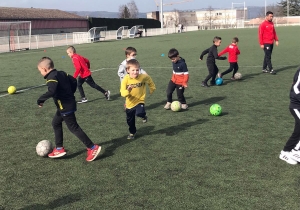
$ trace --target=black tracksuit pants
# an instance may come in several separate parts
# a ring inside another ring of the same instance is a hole
[[[52,125],[54,130],[55,136],[55,141],[56,147],[63,147],[63,132],[62,123],[64,120],[68,128],[76,137],[80,139],[87,148],[90,148],[94,146],[94,144],[81,128],[78,124],[76,118],[75,113],[73,112],[65,115],[61,115],[61,114],[57,109],[57,111],[54,117],[53,116]]]
[[[290,111],[295,120],[295,124],[293,133],[292,134],[286,143],[285,147],[284,147],[283,151],[291,151],[293,149],[299,150],[300,148],[300,109],[294,109],[290,108]]]
[[[176,89],[178,100],[181,104],[186,104],[186,101],[184,95],[184,90],[185,88],[181,85],[179,85],[175,84],[171,79],[170,81],[167,88],[167,102],[168,102],[172,103],[172,95],[175,89]]]
[[[127,123],[129,127],[129,130],[130,134],[135,134],[136,132],[135,120],[135,116],[142,118],[145,118],[146,114],[144,105],[145,104],[141,103],[139,104],[138,104],[134,107],[130,109],[126,109],[126,117]]]
[[[238,71],[239,67],[237,62],[230,62],[230,66],[229,69],[221,73],[221,77],[231,72],[232,70],[233,72],[233,76],[231,77],[234,77],[235,73]]]
[[[82,86],[85,81],[90,87],[91,85],[91,87],[96,89],[104,94],[107,92],[101,87],[95,83],[91,75],[89,76],[85,78],[78,77],[78,86],[77,84],[78,88],[79,92],[80,92],[81,98],[85,98],[85,94]]]
[[[271,72],[272,69],[273,70],[271,59],[271,57],[273,49],[273,44],[264,44],[264,55],[265,53],[264,57],[263,66],[263,70],[266,69],[267,69],[267,66]]]
[[[207,66],[209,73],[208,75],[203,82],[207,83],[210,78],[211,80],[210,84],[215,84],[215,80],[217,75],[219,71],[219,70],[215,63],[207,63]]]

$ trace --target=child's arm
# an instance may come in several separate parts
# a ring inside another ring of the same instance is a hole
[[[186,63],[185,63],[183,64],[182,65],[183,78],[183,82],[182,86],[186,88],[189,86],[187,84],[189,79],[189,74],[188,69]]]
[[[73,77],[76,78],[77,78],[80,72],[81,67],[80,60],[79,62],[78,58],[72,58],[73,63],[75,70]]]
[[[239,55],[240,53],[240,51],[238,47],[236,47],[236,55]]]
[[[48,99],[54,96],[55,95],[58,83],[58,81],[54,78],[55,79],[51,79],[47,80],[46,84],[48,87],[48,91],[38,98],[37,103],[40,107],[44,105],[42,104]]]
[[[131,88],[132,90],[131,86],[128,86],[127,88],[127,77],[126,77],[122,80],[121,84],[120,91],[122,97],[126,97],[130,94]]]
[[[147,81],[145,81],[148,85],[150,90],[150,94],[152,94],[156,89],[156,87],[152,79],[148,74],[145,79]]]
[[[227,47],[219,53],[218,54],[219,57],[228,52],[228,47]]]
[[[88,68],[90,69],[90,62],[87,58],[83,57],[84,60]]]
[[[199,61],[200,60],[202,60],[204,55],[207,55],[205,54],[209,53],[210,48],[209,48],[205,50],[201,53]]]
[[[122,64],[120,64],[118,71],[118,75],[122,80],[124,78],[126,71],[126,67]]]
[[[222,57],[218,56],[217,48],[213,48],[213,55],[215,59],[221,60],[225,60],[228,58],[226,56]]]

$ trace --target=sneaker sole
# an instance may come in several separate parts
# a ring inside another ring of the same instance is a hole
[[[86,102],[76,102],[79,104],[83,103],[87,103],[89,101],[84,101]]]
[[[93,158],[94,159],[88,160],[86,161],[90,162],[96,159],[99,154],[101,150],[101,146],[99,146],[99,150],[98,148],[97,152]]]
[[[293,165],[297,165],[299,163],[297,161],[291,158],[293,161],[289,162],[289,160],[284,159],[286,158],[281,157],[281,156],[280,154],[279,158],[289,164]],[[294,163],[294,161],[295,161],[295,162]]]
[[[63,156],[66,155],[66,152],[62,153],[58,154],[60,155],[52,156],[47,156],[50,158],[58,158]]]

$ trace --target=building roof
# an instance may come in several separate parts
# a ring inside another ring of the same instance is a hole
[[[20,20],[39,19],[82,19],[86,20],[86,18],[67,12],[56,9],[49,9],[29,8],[22,8],[4,7],[0,7],[0,20],[2,19],[9,20],[7,19],[12,19],[16,20],[16,19]]]

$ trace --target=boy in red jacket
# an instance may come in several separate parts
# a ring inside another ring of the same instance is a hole
[[[80,93],[81,97],[81,100],[76,103],[84,103],[88,101],[86,97],[82,86],[84,82],[87,82],[91,87],[96,89],[104,94],[105,98],[110,101],[110,91],[108,90],[106,91],[101,87],[95,83],[91,75],[90,67],[90,63],[88,59],[78,54],[76,54],[76,50],[73,46],[69,46],[67,49],[67,53],[70,58],[71,58],[74,65],[75,71],[73,77],[76,78],[78,77],[78,89]]]
[[[217,55],[220,56],[226,53],[228,53],[229,54],[228,59],[228,61],[230,65],[229,69],[224,72],[220,73],[218,73],[218,77],[221,78],[225,75],[229,73],[234,70],[233,74],[231,78],[231,80],[235,80],[234,76],[235,74],[238,70],[239,69],[237,61],[238,61],[238,56],[240,53],[240,52],[237,45],[238,45],[239,39],[236,37],[235,36],[232,40],[232,43],[228,46],[222,51]]]
[[[187,85],[189,78],[189,74],[185,60],[181,57],[179,55],[179,51],[174,48],[173,48],[169,50],[168,57],[171,59],[173,67],[173,72],[171,80],[169,82],[167,89],[167,102],[165,106],[163,107],[166,109],[170,109],[171,107],[172,99],[172,95],[175,89],[176,89],[178,100],[181,104],[181,108],[183,109],[187,109],[188,107],[184,95],[184,90],[189,86]]]

